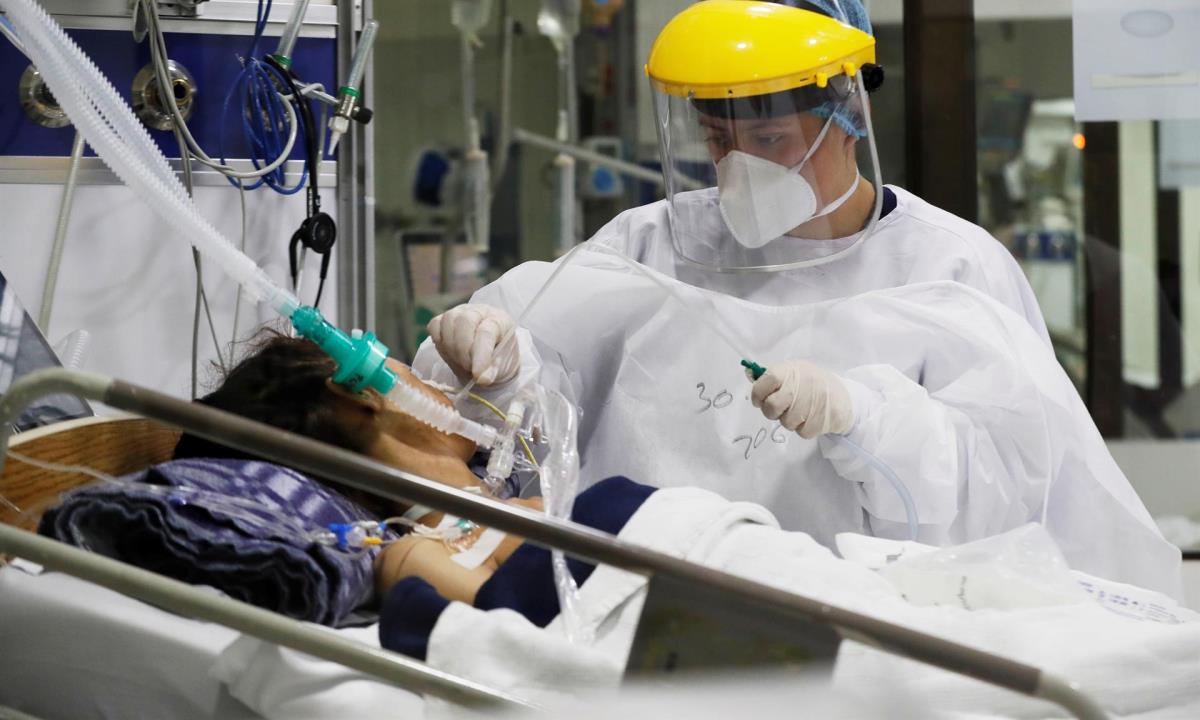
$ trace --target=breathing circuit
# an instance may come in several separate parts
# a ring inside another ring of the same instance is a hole
[[[350,336],[328,323],[314,307],[303,307],[295,296],[275,283],[261,268],[220,234],[197,209],[165,158],[121,95],[91,60],[35,0],[0,0],[0,5],[55,96],[83,137],[118,177],[178,232],[176,236],[188,242],[238,282],[252,301],[264,302],[294,325],[296,332],[324,349],[338,366],[333,380],[360,393],[371,387],[385,396],[400,409],[439,430],[467,437],[483,448],[491,449],[500,437],[495,429],[462,417],[401,380],[385,364],[389,350],[369,332],[354,331]]]

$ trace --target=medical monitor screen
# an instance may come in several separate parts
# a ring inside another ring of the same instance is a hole
[[[18,299],[15,292],[4,276],[0,272],[0,393],[6,392],[14,381],[35,370],[62,366],[60,361]],[[40,399],[24,411],[16,424],[16,430],[21,431],[64,420],[92,416],[93,412],[85,402],[67,395],[58,395]]]

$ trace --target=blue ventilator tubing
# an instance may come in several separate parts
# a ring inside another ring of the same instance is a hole
[[[865,448],[851,440],[845,435],[831,433],[826,436],[840,444],[850,449],[860,456],[864,461],[887,479],[899,496],[905,510],[910,541],[916,541],[918,537],[919,525],[919,518],[915,503],[907,487],[899,478],[891,467]],[[749,377],[756,381],[767,372],[767,368],[747,359],[743,359],[740,363],[746,370]]]

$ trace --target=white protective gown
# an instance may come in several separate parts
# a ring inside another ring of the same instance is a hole
[[[1030,285],[1011,253],[984,229],[932,205],[902,188],[888,186],[896,199],[896,207],[878,222],[873,232],[856,251],[826,263],[788,271],[745,273],[716,273],[680,263],[672,244],[665,200],[624,211],[597,232],[590,242],[610,247],[645,265],[684,282],[765,305],[793,305],[815,302],[926,281],[951,280],[966,284],[992,297],[1027,319],[1031,326],[1049,343],[1045,322]],[[830,255],[852,244],[853,238],[820,241],[804,240],[814,258]],[[708,205],[715,204],[715,187],[683,194],[689,201]]]
[[[923,228],[923,203],[908,195],[858,253],[842,259],[856,269],[837,280],[834,265],[792,271],[800,275],[825,272],[830,286],[861,294],[826,301],[814,284],[799,286],[797,305],[761,297],[784,280],[764,275],[728,276],[728,282],[741,282],[760,303],[696,287],[598,248],[577,251],[521,324],[522,371],[517,379],[489,393],[503,407],[519,385],[534,380],[563,391],[580,407],[579,442],[582,486],[615,474],[658,486],[697,486],[768,507],[786,529],[802,530],[830,548],[839,531],[902,538],[907,534],[905,509],[894,488],[850,450],[826,438],[810,442],[768,420],[749,403],[750,384],[738,362],[745,357],[768,366],[775,361],[805,358],[844,377],[855,401],[857,422],[848,437],[890,466],[916,500],[920,541],[940,545],[966,542],[1043,519],[1074,569],[1179,596],[1180,552],[1165,541],[1110,455],[1081,400],[1049,348],[1033,302],[1016,266],[997,253],[994,276],[964,259],[984,244],[930,226],[931,261],[942,262],[945,273],[991,283],[1010,293],[1006,304],[960,282],[921,282],[920,239],[893,231],[904,223]],[[473,298],[519,317],[558,265],[523,263]],[[636,220],[656,205],[618,216],[596,240],[613,246],[613,226],[625,227],[628,243],[649,242],[650,230]],[[418,374],[443,382],[456,382],[429,342],[413,362]],[[909,272],[863,263],[878,238],[893,261],[905,260]],[[871,291],[868,278],[901,286]],[[658,240],[670,249],[662,216]],[[900,216],[906,202],[920,212]]]

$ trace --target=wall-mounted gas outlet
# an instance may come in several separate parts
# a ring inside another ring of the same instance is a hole
[[[148,127],[159,130],[171,130],[174,126],[169,108],[162,102],[158,83],[152,64],[144,67],[135,75],[132,85],[132,102],[135,113]],[[189,120],[195,109],[198,90],[194,79],[190,72],[180,63],[170,59],[168,66],[173,100],[177,105],[184,120]]]

